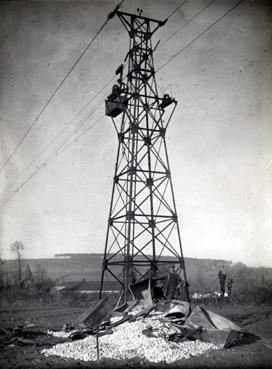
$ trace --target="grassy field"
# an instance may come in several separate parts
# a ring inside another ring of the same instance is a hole
[[[268,287],[272,292],[272,268],[266,268],[262,267],[256,268],[248,267],[240,262],[234,264],[229,261],[221,260],[185,258],[186,270],[191,293],[195,292],[208,293],[219,290],[218,275],[218,271],[221,270],[231,275],[233,279],[233,292],[237,297],[241,296],[241,301],[251,294],[249,292],[256,287],[257,294],[263,288],[265,297],[269,294]],[[101,277],[101,273],[103,254],[74,254],[64,258],[38,259],[23,259],[22,264],[24,269],[29,265],[34,277],[42,273],[45,277],[49,279],[54,283],[59,285],[79,282],[84,279],[97,285],[98,285]],[[1,263],[0,268],[0,281],[1,283],[1,276],[7,275],[10,280],[15,279],[18,272],[18,264],[16,260],[6,260]],[[106,279],[108,282],[112,281],[112,277],[108,274]],[[262,303],[263,297],[256,301],[256,303]],[[116,270],[116,274],[119,275],[120,271]],[[270,293],[271,301],[272,304],[272,293]],[[248,290],[243,294],[244,289]]]
[[[98,288],[101,270],[102,255],[98,254],[94,254],[82,257],[75,256],[70,259],[54,259],[24,260],[23,265],[29,264],[35,278],[37,272],[43,270],[43,279],[28,289],[19,289],[13,286],[1,289],[0,310],[0,368],[10,369],[29,368],[69,368],[136,367],[164,367],[164,364],[140,364],[136,357],[132,362],[112,361],[96,363],[67,360],[56,357],[46,357],[40,353],[42,349],[60,342],[60,340],[47,335],[39,336],[35,339],[35,345],[23,346],[7,341],[3,329],[9,330],[19,325],[23,326],[29,323],[36,325],[43,331],[50,330],[61,330],[64,324],[73,322],[80,313],[94,304],[95,295],[88,295],[76,293],[52,293],[54,284],[73,285],[84,278],[93,289]],[[248,342],[244,345],[212,352],[171,364],[171,367],[186,368],[199,368],[272,367],[272,268],[249,268],[240,263],[234,264],[230,262],[219,260],[209,260],[187,259],[186,263],[191,294],[196,291],[203,293],[218,291],[218,270],[224,266],[225,272],[230,273],[234,280],[231,300],[220,305],[213,300],[209,302],[199,301],[210,310],[218,313],[232,320],[241,326],[243,330],[259,337],[255,342]],[[4,261],[1,270],[2,275],[16,275],[16,261]]]

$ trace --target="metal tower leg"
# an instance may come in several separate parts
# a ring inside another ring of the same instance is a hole
[[[168,265],[177,265],[180,275],[184,282],[184,291],[189,302],[189,294],[176,207],[165,139],[165,133],[176,106],[176,100],[167,95],[159,97],[156,82],[153,56],[152,35],[164,22],[133,14],[117,11],[116,13],[128,32],[129,36],[129,50],[126,57],[126,66],[120,66],[115,72],[121,76],[106,100],[106,115],[110,116],[116,130],[119,142],[113,182],[113,186],[107,230],[101,279],[100,298],[102,294],[105,274],[120,284],[123,302],[131,299],[129,286],[132,282],[139,281],[147,276],[152,277],[162,272]]]

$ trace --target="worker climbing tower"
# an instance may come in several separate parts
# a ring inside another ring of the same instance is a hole
[[[158,93],[154,67],[152,37],[155,31],[167,22],[160,21],[142,16],[140,11],[138,15],[117,11],[116,13],[129,34],[129,50],[123,64],[116,70],[117,82],[112,88],[112,92],[106,99],[106,115],[110,117],[116,130],[118,139],[118,148],[114,176],[101,279],[100,298],[103,290],[103,284],[107,275],[120,283],[121,291],[121,300],[126,301],[131,299],[130,284],[147,278],[156,277],[162,269],[174,265],[183,282],[183,296],[189,300],[188,288],[177,214],[165,138],[167,127],[177,104],[176,100],[166,94],[160,98]]]

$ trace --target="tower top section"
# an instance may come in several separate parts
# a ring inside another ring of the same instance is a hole
[[[138,9],[140,15],[120,11],[116,11],[117,16],[119,17],[122,23],[127,30],[131,38],[138,34],[144,34],[148,35],[148,38],[152,38],[151,37],[159,27],[161,27],[165,25],[167,21],[167,19],[163,20],[163,21],[150,18],[142,16],[141,13],[142,11]],[[144,28],[146,28],[146,31],[144,31]]]
[[[155,71],[153,53],[158,44],[154,48],[152,45],[152,37],[155,31],[166,23],[167,19],[163,21],[141,16],[141,10],[137,9],[139,14],[133,14],[117,10],[116,13],[119,18],[128,32],[129,36],[129,50],[125,58],[125,64],[121,64],[117,69],[115,74],[119,76],[117,83],[113,86],[112,93],[106,98],[106,115],[115,118],[120,114],[126,112],[122,119],[121,127],[115,126],[119,134],[127,128],[126,125],[129,121],[127,117],[136,106],[139,111],[142,109],[150,114],[149,118],[156,123],[158,129],[162,129],[162,135],[169,121],[170,115],[165,117],[165,108],[169,105],[173,103],[177,104],[176,100],[172,98],[167,94],[162,97],[159,96],[155,79]],[[141,119],[137,123],[135,119],[133,124],[139,128],[145,123],[145,119]],[[164,120],[160,119],[164,114]]]

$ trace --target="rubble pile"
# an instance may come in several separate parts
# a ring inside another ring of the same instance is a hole
[[[114,328],[112,334],[104,335],[99,338],[100,359],[130,359],[137,358],[151,362],[163,362],[170,363],[182,359],[187,359],[191,356],[196,356],[201,354],[208,350],[221,348],[222,346],[206,342],[202,342],[198,340],[192,341],[176,342],[172,342],[167,339],[170,335],[179,331],[178,329],[167,323],[152,319],[148,318],[132,322],[126,322]],[[96,336],[89,336],[81,340],[59,344],[51,348],[41,351],[47,356],[55,355],[60,357],[87,361],[94,361],[97,359]],[[151,330],[154,336],[147,336],[142,332],[146,330]]]
[[[71,324],[66,324],[62,332],[49,332],[53,336],[65,339],[70,342],[60,343],[48,349],[43,350],[42,353],[47,356],[55,355],[60,357],[85,361],[94,361],[102,359],[115,359],[123,360],[136,359],[149,362],[157,363],[161,362],[170,363],[193,356],[197,356],[207,351],[231,347],[239,342],[242,334],[240,327],[233,322],[200,306],[192,307],[189,302],[175,299],[152,299],[150,280],[143,280],[130,286],[134,298],[113,309],[107,296],[103,299],[99,300],[95,306],[87,309]]]
[[[157,298],[152,295],[150,280],[144,280],[131,285],[132,299],[119,303],[114,307],[109,295],[97,301],[94,306],[95,301],[74,320],[64,324],[62,331],[44,330],[29,323],[24,326],[18,326],[11,329],[0,329],[0,346],[10,345],[31,346],[47,346],[40,352],[46,356],[56,356],[64,358],[85,361],[114,360],[138,360],[142,362],[161,363],[172,363],[215,350],[223,348],[229,348],[242,343],[244,338],[248,338],[238,325],[226,318],[200,306],[193,306],[187,301],[171,298]]]

